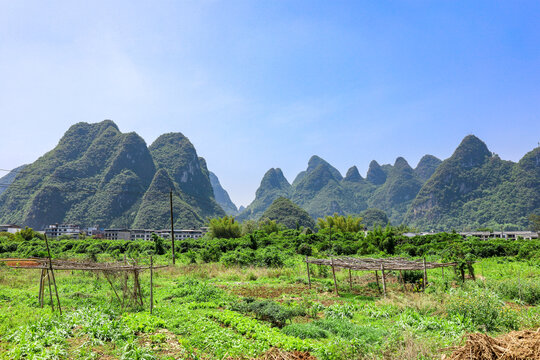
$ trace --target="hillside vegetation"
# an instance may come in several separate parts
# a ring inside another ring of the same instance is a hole
[[[191,142],[179,132],[161,136],[148,148],[143,139],[134,133],[123,134],[112,121],[107,120],[96,124],[80,123],[73,125],[64,135],[56,147],[19,172],[8,188],[0,196],[0,223],[11,223],[22,224],[40,229],[51,223],[75,223],[84,226],[98,225],[102,227],[139,227],[162,228],[170,226],[169,213],[169,192],[173,190],[177,227],[200,227],[208,217],[221,216],[225,214],[215,200],[206,165],[203,159],[199,159]]]

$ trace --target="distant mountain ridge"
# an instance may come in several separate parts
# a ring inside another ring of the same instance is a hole
[[[236,206],[232,201],[229,196],[227,192],[222,186],[218,178],[214,173],[210,171],[209,174],[210,181],[214,192],[215,198],[218,203],[226,213],[228,215],[233,215],[233,216],[238,214],[238,210]]]
[[[106,120],[95,124],[78,123],[70,127],[56,147],[28,166],[13,179],[12,183],[0,196],[0,222],[21,224],[40,229],[49,224],[59,222],[75,223],[84,226],[98,225],[103,227],[170,228],[170,194],[172,190],[176,227],[202,227],[208,217],[221,216],[226,214],[216,202],[204,159],[198,157],[194,147],[186,137],[179,133],[163,134],[149,148],[143,139],[135,133],[121,133],[114,122]]]
[[[299,173],[291,186],[283,176],[279,189],[263,180],[257,191],[255,200],[239,215],[239,219],[257,219],[272,202],[280,196],[287,197],[307,211],[314,218],[334,214],[359,214],[369,208],[380,209],[386,212],[392,224],[404,223],[422,230],[474,229],[486,226],[498,228],[505,226],[515,228],[527,228],[530,213],[540,213],[540,147],[528,153],[517,163],[502,160],[490,152],[485,143],[473,135],[467,135],[450,158],[443,161],[431,155],[424,155],[414,170],[403,157],[398,157],[393,165],[387,164],[381,165],[375,160],[371,161],[365,180],[354,165],[343,178],[337,169],[318,156],[314,156],[309,160],[307,169]]]
[[[56,147],[31,164],[15,169],[0,180],[0,223],[15,223],[40,229],[51,223],[69,222],[85,226],[147,228],[170,228],[170,197],[172,193],[175,227],[190,228],[201,227],[212,217],[237,214],[237,220],[260,219],[276,199],[283,197],[290,200],[315,218],[333,214],[368,214],[372,223],[408,224],[422,231],[437,230],[468,230],[484,227],[513,229],[528,227],[528,216],[533,213],[540,214],[540,147],[530,150],[518,163],[502,160],[489,150],[485,143],[473,135],[466,136],[448,159],[442,161],[431,155],[423,156],[414,170],[403,157],[398,157],[392,165],[371,161],[365,179],[355,166],[350,166],[344,178],[337,169],[319,156],[311,156],[306,167],[290,184],[279,167],[270,169],[264,174],[254,200],[245,208],[237,209],[215,175],[209,171],[205,159],[199,156],[188,138],[180,133],[162,134],[149,147],[137,133],[122,133],[114,122],[107,120],[95,124],[77,123],[69,128]],[[282,214],[294,207],[282,200],[280,209],[273,211]]]
[[[5,176],[1,177],[0,178],[0,195],[3,193],[14,180],[17,175],[26,167],[26,165],[22,165],[16,168],[15,168],[8,172]]]

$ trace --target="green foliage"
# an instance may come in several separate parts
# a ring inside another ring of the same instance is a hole
[[[365,226],[370,230],[380,226],[384,227],[389,224],[389,220],[387,214],[382,210],[374,208],[370,208],[361,212],[360,215]]]
[[[536,305],[540,304],[540,284],[538,279],[527,279],[513,278],[511,279],[495,280],[487,282],[487,287],[491,289],[506,299],[525,303],[531,305]]]
[[[317,226],[321,229],[328,229],[337,230],[343,232],[357,232],[363,229],[362,218],[349,215],[345,217],[334,213],[334,216],[327,216],[324,218],[319,218],[317,221]]]
[[[354,315],[355,310],[354,306],[349,305],[345,305],[335,304],[326,308],[324,311],[325,318],[330,319],[347,319],[345,318],[351,319]]]
[[[174,300],[181,303],[194,302],[206,302],[211,301],[219,303],[227,298],[227,294],[222,290],[210,284],[193,279],[189,279],[178,283],[177,285],[165,299],[176,299]]]
[[[301,315],[305,315],[305,311],[303,308],[295,307],[286,307],[270,300],[264,300],[256,301],[250,298],[246,298],[241,302],[233,306],[233,309],[245,313],[253,313],[258,319],[269,322],[273,325],[282,328],[286,323],[296,316]]]
[[[96,124],[79,123],[72,126],[64,135],[56,147],[33,163],[27,166],[2,195],[0,203],[0,222],[24,224],[40,229],[49,224],[59,222],[79,224],[83,227],[95,225],[106,227],[160,228],[169,227],[169,190],[174,190],[176,226],[190,228],[203,225],[205,218],[226,215],[215,200],[204,160],[198,158],[193,145],[182,134],[166,134],[160,137],[148,148],[144,140],[134,133],[123,134],[112,121],[107,120]]]
[[[26,226],[24,229],[22,229],[15,233],[14,237],[16,238],[14,239],[26,240],[26,241],[35,239],[39,239],[44,240],[44,236],[41,234]]]
[[[165,253],[166,251],[164,245],[164,239],[156,234],[154,233],[152,233],[151,238],[152,236],[152,241],[154,241],[155,249],[155,254],[160,255],[166,254]]]
[[[309,214],[309,213],[285,197],[279,197],[266,209],[261,218],[263,219],[267,218],[273,220],[279,224],[281,224],[290,229],[297,229],[301,226],[305,228],[315,228],[315,223]]]
[[[258,229],[266,233],[267,234],[276,233],[281,230],[282,226],[277,223],[276,220],[272,220],[268,218],[264,218],[260,220],[258,225]]]
[[[294,324],[288,325],[283,328],[282,331],[284,334],[302,339],[316,339],[327,338],[329,335],[327,331],[311,323],[296,323]]]
[[[257,190],[255,200],[236,218],[240,221],[250,220],[259,220],[263,214],[275,200],[281,197],[290,198],[291,186],[288,182],[279,168],[272,168],[265,173]]]
[[[489,289],[474,285],[461,289],[452,289],[450,297],[447,304],[447,310],[449,314],[460,318],[470,320],[480,331],[487,331],[513,329],[517,329],[518,317],[515,311],[508,307],[504,303],[496,293]]]
[[[530,214],[529,217],[529,219],[531,230],[535,231],[540,233],[540,215],[536,214]]]
[[[471,135],[465,138],[451,157],[442,163],[430,179],[426,182],[409,209],[404,221],[421,229],[474,229],[484,227],[491,227],[499,229],[505,224],[514,224],[522,229],[530,225],[527,217],[538,209],[540,196],[540,176],[536,160],[540,151],[539,147],[526,154],[518,163],[502,160],[490,152],[482,141]]]
[[[210,220],[209,228],[210,226],[209,235],[212,238],[237,238],[242,235],[241,228],[239,223],[235,221],[234,217],[225,216],[222,218],[214,218]]]

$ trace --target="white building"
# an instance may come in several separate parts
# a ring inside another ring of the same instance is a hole
[[[45,228],[45,235],[48,237],[55,238],[60,236],[65,235],[75,238],[78,238],[81,231],[79,225],[69,224],[61,224],[55,223],[57,224],[52,224]]]
[[[171,231],[166,229],[157,230],[151,229],[105,229],[104,233],[105,239],[114,240],[122,239],[125,240],[152,240],[152,234],[156,233],[155,234],[165,239],[170,239]],[[174,232],[175,240],[182,240],[191,238],[195,239],[203,237],[206,232],[202,229],[198,230],[190,230],[185,229],[181,230],[175,230]]]
[[[13,234],[21,230],[21,227],[17,225],[13,224],[2,224],[4,225],[0,225],[0,232],[4,232],[13,233]]]

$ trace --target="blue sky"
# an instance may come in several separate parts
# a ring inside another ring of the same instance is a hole
[[[238,206],[250,203],[263,175],[270,167],[280,167],[290,181],[305,167],[310,156],[316,153],[344,172],[355,164],[364,176],[371,159],[390,164],[401,155],[414,167],[422,155],[429,153],[443,159],[448,157],[466,134],[475,134],[504,159],[516,161],[540,142],[540,2],[536,1],[108,1],[5,1],[0,1],[0,113],[2,136],[0,143],[0,168],[8,169],[33,161],[54,146],[69,126],[78,121],[95,122],[112,118],[124,132],[135,131],[150,144],[160,133],[180,131],[189,137]]]

